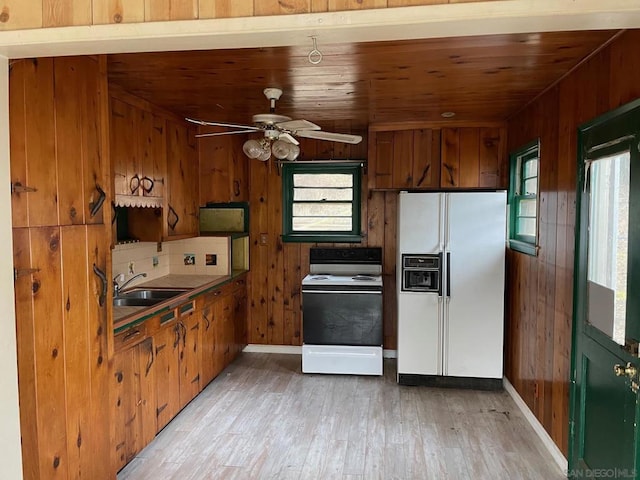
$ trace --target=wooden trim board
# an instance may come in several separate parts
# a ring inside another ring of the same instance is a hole
[[[563,472],[567,472],[568,468],[568,461],[530,409],[506,377],[504,377],[503,380],[504,387],[506,391],[512,398],[526,419],[532,427],[540,439],[562,471]]]

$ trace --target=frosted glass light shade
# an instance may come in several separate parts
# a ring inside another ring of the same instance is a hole
[[[272,152],[275,157],[281,160],[285,159],[291,151],[290,147],[293,146],[291,143],[281,140],[276,140],[272,146]]]
[[[299,146],[294,144],[290,144],[290,149],[288,154],[286,157],[287,160],[291,161],[295,160],[298,156],[300,152],[300,150]]]
[[[254,159],[259,158],[264,151],[261,145],[257,140],[252,139],[247,141],[243,144],[243,150],[246,155],[250,158]]]

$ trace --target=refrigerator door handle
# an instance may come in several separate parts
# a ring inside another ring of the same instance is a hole
[[[443,292],[444,288],[443,284],[444,280],[443,276],[444,274],[442,266],[443,258],[443,253],[441,252],[437,255],[439,255],[439,261],[440,269],[439,267],[438,291],[438,295],[440,299],[443,297]]]
[[[451,252],[447,252],[446,267],[446,287],[447,291],[446,295],[449,299],[451,296],[451,289],[450,274]]]

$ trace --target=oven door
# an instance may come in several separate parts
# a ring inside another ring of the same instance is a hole
[[[312,289],[304,286],[302,291],[303,311],[303,344],[316,345],[381,346],[383,342],[382,301],[382,292],[379,288],[374,290],[363,287],[356,290],[343,290],[340,286],[324,289]]]

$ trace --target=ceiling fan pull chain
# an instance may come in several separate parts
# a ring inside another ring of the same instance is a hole
[[[315,36],[311,36],[311,38],[313,42],[313,49],[309,52],[308,56],[308,60],[310,64],[316,65],[320,63],[321,63],[323,56],[321,52],[317,49],[317,43],[316,38]]]

